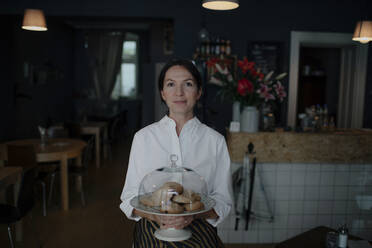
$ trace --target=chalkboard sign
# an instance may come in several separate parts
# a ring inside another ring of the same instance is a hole
[[[256,62],[257,67],[261,69],[261,71],[265,74],[273,70],[277,73],[280,73],[282,69],[281,66],[281,44],[278,42],[249,42],[248,45],[248,55],[247,53],[248,60]]]

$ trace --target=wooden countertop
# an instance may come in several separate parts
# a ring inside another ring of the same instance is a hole
[[[356,130],[349,129],[343,129],[332,132],[307,133],[285,132],[260,132],[256,133],[234,132],[227,132],[227,143],[230,155],[232,161],[240,163],[242,162],[249,143],[253,142],[258,162],[289,163],[353,163],[372,164],[372,132],[367,130],[360,129]]]

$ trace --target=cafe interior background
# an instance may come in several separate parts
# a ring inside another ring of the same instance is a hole
[[[263,0],[241,1],[238,9],[224,11],[215,11],[202,8],[201,1],[138,0],[108,1],[91,0],[87,1],[22,1],[0,1],[0,19],[2,26],[0,41],[0,99],[1,104],[0,143],[12,140],[39,137],[38,126],[69,121],[80,121],[96,113],[125,113],[124,137],[128,138],[137,130],[159,119],[164,112],[157,94],[157,75],[162,64],[174,57],[192,59],[202,44],[201,38],[207,34],[212,39],[229,40],[231,44],[231,54],[240,59],[250,55],[252,44],[275,44],[277,72],[287,72],[289,76],[281,80],[290,95],[291,60],[291,38],[294,32],[309,32],[310,36],[319,33],[340,33],[352,35],[356,24],[361,18],[371,19],[372,4],[367,1],[343,1],[329,0],[283,1]],[[327,92],[329,111],[337,114],[337,94],[340,71],[341,49],[338,44],[317,42],[308,44],[304,42],[302,53],[311,58],[307,61],[319,71],[333,71],[333,81],[328,81]],[[102,56],[120,51],[121,47],[107,44],[122,44],[126,41],[132,41],[127,43],[128,56],[115,57],[125,63],[135,65],[134,81],[132,92],[121,90],[115,82],[101,78],[96,68],[98,61],[96,56]],[[204,104],[199,110],[206,123],[225,136],[232,118],[232,101],[216,97],[218,86],[205,82]],[[362,45],[351,40],[349,46],[362,46],[366,54],[365,88],[362,93],[362,121],[355,128],[372,129],[372,56],[371,43]],[[243,231],[235,232],[233,227],[225,227],[222,237],[226,243],[276,243],[291,237],[308,228],[302,226],[299,231],[271,233],[269,238],[262,236],[246,241]],[[43,33],[21,29],[25,9],[42,9],[45,15],[48,30]],[[275,126],[284,130],[289,126],[288,117],[291,109],[288,96],[278,107],[275,113]],[[103,34],[111,38],[102,43],[97,42]],[[304,71],[304,63],[299,62],[299,74]],[[366,165],[362,173],[372,173]],[[372,230],[371,219],[367,227]],[[336,65],[326,69],[324,65]],[[372,153],[370,146],[366,151]],[[130,48],[135,43],[136,49]]]

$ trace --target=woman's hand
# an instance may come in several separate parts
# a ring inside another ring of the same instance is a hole
[[[135,216],[139,216],[147,219],[153,221],[157,222],[161,229],[174,228],[178,229],[182,229],[187,226],[193,221],[194,217],[194,215],[188,216],[183,216],[179,217],[175,216],[163,216],[145,213],[135,209],[133,211],[133,215]]]
[[[156,221],[160,226],[161,229],[173,228],[178,229],[183,229],[183,228],[188,226],[193,220],[193,216],[192,215],[190,216],[180,216],[182,217],[174,216],[157,216],[155,217]]]

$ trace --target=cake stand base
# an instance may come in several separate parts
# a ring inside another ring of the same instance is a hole
[[[169,228],[167,229],[160,229],[156,230],[154,234],[156,238],[160,240],[172,242],[181,241],[189,239],[192,235],[190,230],[185,229],[181,229]]]

